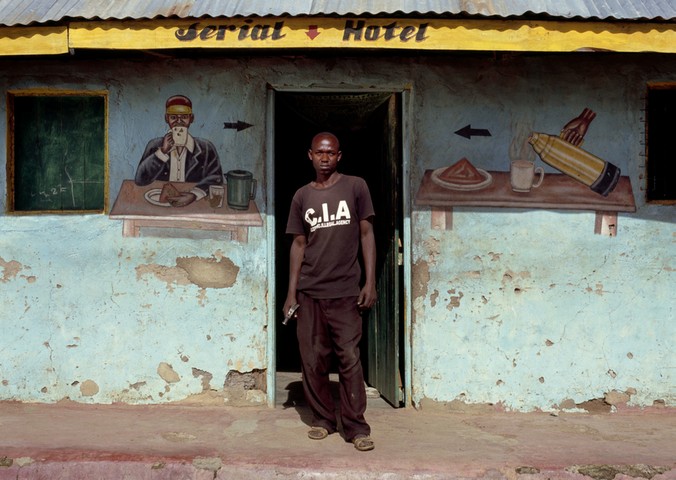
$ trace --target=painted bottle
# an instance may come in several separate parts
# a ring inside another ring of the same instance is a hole
[[[605,161],[586,151],[556,136],[533,132],[528,140],[534,150],[544,162],[576,180],[588,186],[591,190],[604,196],[608,195],[616,186],[620,176],[620,169],[615,165]]]

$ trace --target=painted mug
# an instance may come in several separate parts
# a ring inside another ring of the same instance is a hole
[[[535,167],[533,162],[526,160],[515,160],[511,162],[510,169],[510,181],[513,192],[530,192],[531,189],[539,187],[542,183],[544,178],[544,169],[541,167]],[[540,177],[536,179],[536,175]]]
[[[229,207],[233,209],[244,210],[248,209],[250,200],[255,198],[257,183],[251,172],[243,170],[231,170],[225,174],[227,185],[227,202]]]

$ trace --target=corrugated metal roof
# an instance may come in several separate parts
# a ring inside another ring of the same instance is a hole
[[[665,21],[676,21],[676,0],[461,0],[107,0],[0,0],[0,24],[5,26],[39,24],[76,20],[150,19],[175,17],[184,18],[255,16],[350,15],[389,15],[412,14],[454,16],[458,15],[507,17],[541,16],[568,19]]]

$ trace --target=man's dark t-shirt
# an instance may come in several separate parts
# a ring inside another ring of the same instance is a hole
[[[353,176],[341,175],[337,182],[327,188],[318,189],[309,184],[300,188],[293,197],[286,230],[286,234],[305,235],[307,240],[304,257],[301,268],[297,289],[314,298],[338,298],[358,295],[361,272],[358,260],[360,241],[360,231],[359,222],[374,215],[373,207],[368,187],[363,179]]]

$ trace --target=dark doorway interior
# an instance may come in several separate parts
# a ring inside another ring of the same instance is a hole
[[[392,211],[392,192],[383,192],[382,175],[393,170],[391,163],[399,160],[389,155],[383,147],[383,131],[388,129],[392,121],[388,114],[388,106],[396,95],[389,92],[365,93],[337,93],[275,92],[275,198],[276,236],[276,286],[277,311],[276,358],[277,370],[281,372],[300,372],[300,362],[296,337],[296,324],[292,321],[286,326],[282,325],[281,305],[286,297],[288,277],[288,256],[291,239],[284,233],[289,206],[294,193],[301,186],[314,179],[314,172],[307,153],[312,137],[322,131],[330,131],[339,137],[343,154],[339,169],[343,173],[361,176],[366,180],[370,188],[376,212],[376,245],[379,252],[386,252],[392,240],[388,234],[382,236],[378,232],[390,232],[391,228],[379,228],[378,222],[391,222],[391,217],[398,214]],[[361,352],[364,371],[368,376],[368,328],[364,328]]]

